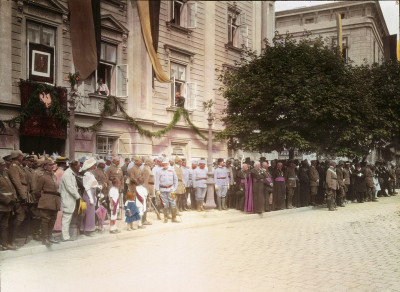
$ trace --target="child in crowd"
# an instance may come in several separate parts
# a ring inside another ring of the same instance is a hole
[[[125,210],[125,214],[126,218],[125,222],[127,223],[127,229],[128,231],[132,230],[136,230],[138,228],[134,222],[138,222],[139,227],[140,229],[142,225],[141,222],[141,217],[139,213],[139,211],[134,200],[135,200],[135,193],[130,191],[126,194]]]
[[[119,206],[120,195],[119,192],[119,186],[120,182],[119,179],[115,178],[112,181],[112,186],[109,191],[110,205],[111,212],[110,221],[110,233],[119,233],[121,232],[117,229],[116,222],[118,216]]]

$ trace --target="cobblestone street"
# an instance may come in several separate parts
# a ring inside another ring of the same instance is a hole
[[[248,220],[218,224],[211,226],[200,226],[184,229],[187,219],[176,231],[160,226],[159,233],[144,234],[156,225],[143,230],[131,231],[132,237],[106,242],[3,260],[1,267],[1,292],[32,291],[242,291],[400,291],[400,195],[381,199],[379,203],[350,204],[334,213],[322,208],[303,208],[295,210],[267,213],[261,218],[254,216]],[[227,217],[226,212],[209,211],[216,216]],[[198,212],[184,212],[193,217],[202,220]]]

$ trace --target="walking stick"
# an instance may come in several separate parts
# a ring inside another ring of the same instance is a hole
[[[161,219],[161,217],[159,212],[152,201],[150,197],[150,200],[149,201],[152,207],[155,211],[157,215],[158,219],[162,220]]]

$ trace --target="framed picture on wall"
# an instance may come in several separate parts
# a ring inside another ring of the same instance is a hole
[[[33,81],[44,82],[54,84],[54,48],[52,47],[34,43],[29,43],[29,79]]]

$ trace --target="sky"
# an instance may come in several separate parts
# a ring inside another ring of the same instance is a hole
[[[390,34],[397,34],[399,40],[399,7],[394,0],[388,1],[379,1],[388,29]],[[336,1],[275,1],[275,11],[279,11],[292,9],[302,7],[306,7],[323,4],[335,2]]]

